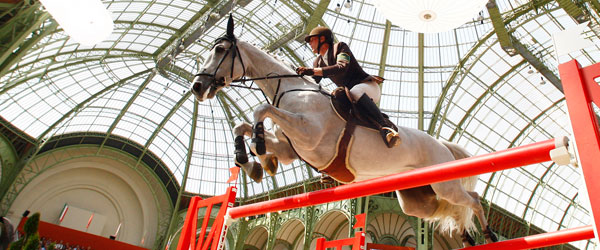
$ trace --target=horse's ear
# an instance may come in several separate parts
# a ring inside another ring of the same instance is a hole
[[[234,38],[234,21],[231,13],[230,13],[227,26],[227,31],[226,36],[231,37],[229,38]]]

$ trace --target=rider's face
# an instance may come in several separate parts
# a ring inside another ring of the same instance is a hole
[[[319,52],[317,50],[318,45],[318,41],[319,37],[317,36],[312,36],[314,37],[310,37],[309,43],[311,48],[313,52],[313,53],[318,54]]]

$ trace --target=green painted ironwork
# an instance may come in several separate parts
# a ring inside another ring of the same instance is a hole
[[[41,10],[41,3],[36,2],[32,4],[26,3],[22,4],[16,14],[0,27],[0,41],[1,46],[0,57],[0,65],[3,65],[12,53],[20,47],[23,42],[25,42],[32,32],[39,29],[42,24],[51,17],[48,13]]]
[[[388,20],[386,20],[385,27],[384,35],[382,43],[382,48],[380,60],[379,65],[379,69],[378,76],[383,77],[384,77],[387,59],[388,51],[389,46],[391,29],[392,23]]]
[[[310,18],[306,23],[303,34],[301,35],[306,35],[314,28],[318,26],[318,24],[322,22],[322,18],[325,13],[330,2],[330,0],[320,0],[318,4],[315,8],[316,9],[309,11],[313,13],[311,13]]]
[[[583,23],[589,20],[589,17],[584,13],[582,9],[578,6],[571,0],[556,0],[561,8],[571,17],[578,23]]]
[[[502,75],[498,77],[496,81],[488,86],[487,90],[481,94],[470,108],[466,111],[464,116],[456,126],[455,130],[449,138],[450,141],[454,141],[456,136],[460,134],[460,133],[464,131],[465,124],[468,118],[473,118],[473,114],[475,113],[477,108],[483,105],[485,99],[495,93],[495,88],[500,86],[501,84],[506,82],[505,79],[515,73],[517,69],[521,68],[525,64],[525,60],[523,60],[518,63],[514,65]]]
[[[440,129],[446,119],[449,104],[454,98],[455,90],[461,85],[466,75],[471,69],[475,62],[479,61],[483,53],[476,54],[481,47],[486,46],[490,47],[494,44],[489,44],[488,39],[492,38],[495,33],[494,32],[490,32],[481,38],[464,56],[457,65],[443,87],[442,92],[434,110],[432,119],[429,126],[428,133],[437,137],[439,137]],[[532,18],[526,15],[532,11],[537,11],[538,8],[552,2],[551,0],[540,0],[528,5],[524,5],[504,13],[505,17],[504,20],[505,24],[518,20],[520,26],[528,22],[526,21]],[[436,129],[438,123],[440,127]],[[524,18],[527,20],[519,20]]]
[[[175,224],[176,226],[177,213],[179,209],[180,204],[182,195],[185,191],[187,180],[188,175],[191,163],[191,158],[194,147],[195,138],[197,122],[197,119],[194,118],[197,117],[198,111],[198,101],[194,99],[194,106],[192,123],[188,145],[188,151],[186,155],[186,160],[183,175],[176,202],[173,209],[171,218],[168,229],[165,233],[166,236],[169,236],[174,229]],[[168,243],[166,239],[162,244],[161,249],[164,249],[167,243]],[[139,159],[143,158],[143,153],[142,155]]]
[[[424,47],[424,33],[418,33],[418,106],[418,124],[417,129],[424,131],[424,72],[425,68],[424,63],[425,63],[424,58],[425,58]]]
[[[17,177],[24,167],[28,165],[31,160],[36,156],[39,151],[45,144],[49,140],[42,140],[49,133],[57,127],[61,123],[69,117],[73,117],[80,111],[89,103],[110,90],[121,85],[125,83],[129,80],[133,78],[138,77],[149,72],[140,72],[122,80],[111,85],[91,96],[84,101],[79,104],[64,115],[41,134],[36,140],[36,147],[29,148],[29,151],[24,153],[24,157],[17,162],[16,162],[14,170],[11,175],[7,175],[7,181],[11,182],[4,183],[0,192],[0,198],[4,200],[10,187],[22,181]],[[0,210],[0,214],[1,214],[3,210]]]
[[[36,156],[36,159],[50,154],[54,155],[51,163],[45,161],[39,163],[32,161],[26,166],[23,169],[15,179],[15,180],[6,194],[2,199],[0,205],[0,214],[6,214],[14,201],[19,194],[28,184],[45,171],[50,169],[63,163],[71,160],[92,157],[102,157],[117,161],[128,166],[140,175],[154,196],[154,200],[160,215],[156,239],[158,239],[162,231],[166,229],[164,225],[164,217],[168,217],[172,207],[164,207],[158,199],[158,192],[165,194],[163,196],[168,197],[167,191],[157,175],[150,167],[146,166],[142,168],[137,167],[131,164],[126,159],[134,159],[131,155],[124,153],[120,150],[109,148],[104,149],[100,154],[96,153],[98,146],[88,146],[76,145],[58,148],[60,149],[51,150]],[[75,154],[57,154],[56,151],[66,151],[71,149],[75,149],[79,151],[87,151],[87,153]]]
[[[494,31],[497,37],[501,47],[504,50],[511,56],[514,56],[516,53],[516,49],[513,47],[512,42],[505,25],[504,20],[497,5],[495,0],[490,0],[486,5],[486,7],[490,16],[491,22],[494,28]]]

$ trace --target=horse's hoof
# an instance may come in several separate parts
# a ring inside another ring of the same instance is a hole
[[[266,157],[266,162],[262,162],[266,165],[263,166],[263,168],[270,176],[274,176],[277,172],[278,166],[278,161],[276,157],[271,155],[270,155]]]
[[[239,164],[245,173],[253,180],[257,183],[259,183],[262,181],[263,173],[260,163],[254,162],[250,162],[252,163],[240,164]]]
[[[490,229],[489,224],[483,232],[485,238],[487,243],[499,242],[498,241],[498,239],[495,233]]]
[[[476,244],[475,240],[471,237],[469,233],[465,230],[462,235],[463,248],[464,247],[468,247],[475,246]]]
[[[244,164],[248,162],[248,155],[247,157],[246,149],[244,143],[243,136],[237,136],[234,141],[235,151],[234,149],[235,159],[237,163],[239,163]]]

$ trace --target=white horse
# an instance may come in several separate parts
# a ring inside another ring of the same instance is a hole
[[[244,123],[235,126],[233,131],[236,138],[236,163],[258,182],[262,176],[260,164],[247,160],[242,136],[254,137],[250,148],[259,158],[268,173],[272,175],[276,170],[278,163],[288,164],[299,158],[320,170],[331,162],[337,153],[337,144],[346,122],[338,116],[330,104],[330,97],[320,93],[320,87],[309,76],[281,79],[262,79],[254,81],[272,103],[278,103],[277,107],[270,104],[259,105],[254,112],[254,132],[252,124]],[[443,141],[436,140],[427,134],[415,129],[400,127],[401,144],[389,149],[382,141],[378,131],[358,126],[355,130],[353,138],[350,143],[346,160],[347,167],[355,176],[354,181],[360,181],[410,170],[468,157],[469,153],[458,145]],[[477,175],[462,179],[443,182],[406,190],[397,191],[400,206],[407,215],[416,216],[430,222],[438,222],[438,230],[447,233],[454,231],[463,232],[463,241],[467,245],[475,244],[467,233],[475,229],[472,217],[474,213],[483,227],[487,242],[497,241],[495,235],[489,229],[478,194],[474,190]],[[296,74],[292,68],[260,49],[246,42],[238,41],[233,34],[233,25],[231,20],[227,34],[216,41],[210,55],[193,81],[192,91],[199,102],[214,97],[216,93],[236,80],[244,77],[257,78],[266,76],[289,75]],[[269,117],[275,125],[274,132],[264,131],[261,123]]]

